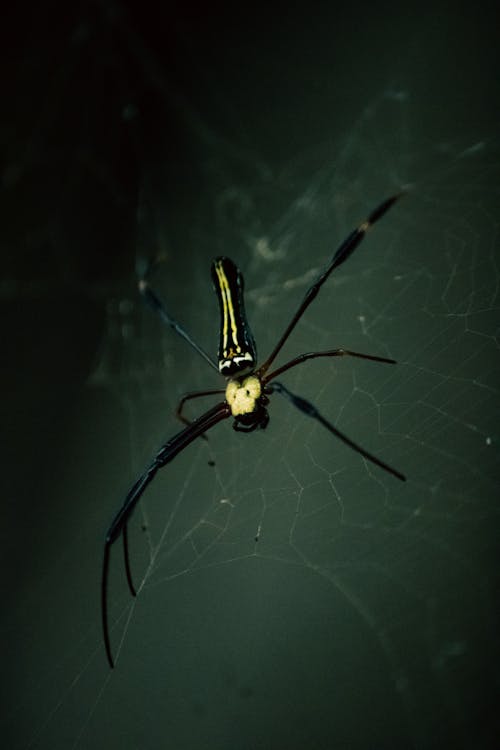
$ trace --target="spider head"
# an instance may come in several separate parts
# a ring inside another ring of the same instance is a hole
[[[250,431],[260,426],[263,428],[267,425],[269,418],[265,407],[268,402],[268,398],[263,394],[261,380],[255,375],[249,375],[244,377],[231,379],[228,383],[226,389],[226,400],[231,409],[231,413],[235,418],[234,429],[244,431]]]
[[[256,409],[262,392],[261,381],[254,375],[250,375],[242,378],[236,378],[229,380],[226,389],[226,400],[231,409],[231,412],[234,417],[238,417],[253,413]]]

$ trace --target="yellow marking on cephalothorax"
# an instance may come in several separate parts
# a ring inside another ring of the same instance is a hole
[[[223,354],[225,358],[233,358],[236,354],[241,352],[241,348],[238,342],[237,333],[237,329],[230,286],[226,275],[220,263],[216,263],[215,267],[219,284],[223,309],[223,321],[222,325],[223,339]],[[231,339],[236,351],[229,351],[228,341],[229,335],[229,326],[231,329]]]
[[[249,414],[256,410],[256,403],[261,394],[262,390],[260,380],[254,375],[250,375],[240,380],[234,379],[229,381],[226,388],[226,400],[230,407],[232,415],[236,417],[242,415]]]

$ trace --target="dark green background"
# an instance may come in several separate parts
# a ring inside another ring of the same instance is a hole
[[[493,748],[498,735],[498,373],[499,102],[498,23],[492,4],[274,4],[266,9],[219,4],[203,10],[167,3],[161,11],[105,1],[23,7],[2,19],[1,225],[2,379],[2,737],[7,748],[356,748]],[[145,583],[132,612],[124,583],[120,549],[114,550],[110,600],[115,654],[125,631],[115,672],[108,672],[100,631],[99,582],[104,532],[130,485],[157,446],[179,428],[172,411],[184,390],[218,387],[219,380],[138,303],[133,272],[138,255],[163,256],[154,281],[172,311],[211,353],[217,342],[217,310],[208,275],[211,257],[231,255],[245,272],[248,310],[261,355],[266,355],[310,282],[341,240],[378,202],[403,186],[411,188],[326,288],[295,333],[285,353],[340,346],[396,357],[398,368],[352,362],[320,363],[292,372],[286,381],[355,439],[409,476],[405,486],[367,465],[275,397],[267,433],[241,437],[225,424],[183,454],[155,483],[130,529],[134,575]],[[147,574],[149,544],[160,543],[158,558]]]

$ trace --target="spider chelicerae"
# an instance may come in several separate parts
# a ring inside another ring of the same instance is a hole
[[[139,500],[159,469],[169,463],[195,439],[202,436],[219,422],[230,417],[234,418],[233,427],[236,431],[247,432],[266,427],[270,421],[267,409],[271,394],[279,393],[301,412],[321,423],[326,429],[366,459],[400,480],[405,481],[404,475],[358,445],[322,416],[311,402],[291,392],[283,383],[276,381],[277,376],[310,359],[348,356],[395,365],[395,360],[340,348],[301,354],[270,372],[270,367],[298,322],[332,272],[348,258],[363,239],[368,229],[388,211],[402,194],[398,193],[382,202],[344,241],[336,251],[329,264],[307,291],[301,303],[268,358],[258,367],[255,343],[245,315],[243,291],[244,285],[242,273],[228,257],[218,257],[212,263],[212,277],[219,304],[221,317],[218,362],[213,360],[170,315],[145,278],[139,280],[139,289],[148,305],[220,374],[228,379],[225,389],[191,392],[184,395],[177,408],[177,415],[187,426],[162,445],[147,468],[130,489],[122,506],[112,521],[105,538],[101,593],[102,622],[105,648],[110,667],[114,667],[108,627],[107,597],[110,550],[115,541],[122,535],[127,582],[132,596],[136,595],[130,568],[127,537],[127,523]],[[212,395],[224,395],[224,399],[190,423],[182,414],[184,405],[189,400]]]

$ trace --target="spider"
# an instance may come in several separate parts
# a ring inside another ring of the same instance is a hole
[[[114,667],[108,624],[107,599],[109,561],[111,547],[121,534],[123,541],[125,571],[131,595],[136,596],[130,568],[127,535],[127,523],[139,500],[159,469],[168,464],[192,442],[224,419],[234,417],[233,429],[240,432],[251,432],[258,428],[265,429],[269,421],[267,409],[271,394],[279,393],[301,412],[322,424],[326,429],[366,459],[400,480],[405,481],[404,475],[354,442],[331,423],[307,400],[293,393],[275,377],[306,361],[321,357],[353,357],[395,365],[395,360],[340,348],[331,350],[303,353],[270,372],[270,367],[298,322],[332,272],[348,258],[363,239],[368,229],[388,211],[402,194],[398,193],[382,202],[342,243],[325,269],[307,291],[301,303],[268,358],[258,367],[255,343],[245,315],[243,290],[244,284],[242,273],[228,257],[218,257],[212,263],[212,277],[219,304],[221,317],[218,362],[214,361],[167,312],[162,302],[150,287],[144,276],[139,280],[139,289],[148,305],[220,374],[228,379],[225,389],[190,392],[184,395],[177,408],[177,416],[187,426],[162,445],[149,465],[133,485],[110,525],[105,537],[101,590],[102,625],[106,653],[110,668]],[[182,410],[187,401],[196,398],[224,394],[225,398],[191,423],[183,415]]]

